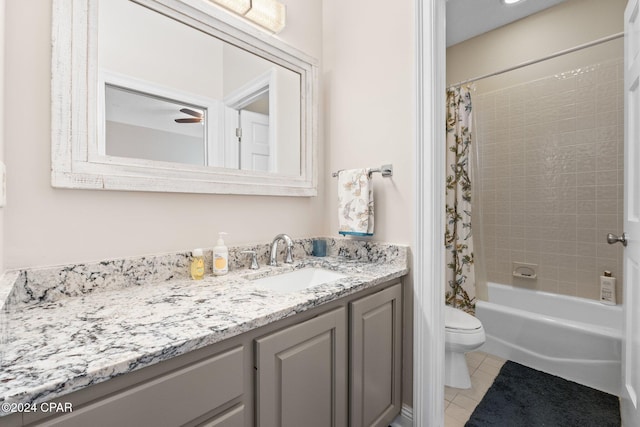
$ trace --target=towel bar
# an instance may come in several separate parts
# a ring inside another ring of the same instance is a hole
[[[378,168],[370,169],[369,176],[373,173],[381,173],[383,177],[392,177],[393,175],[393,168],[392,164],[386,164]],[[341,170],[332,173],[332,177],[338,177],[338,174]]]

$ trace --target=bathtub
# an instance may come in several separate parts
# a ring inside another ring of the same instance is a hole
[[[554,294],[488,282],[488,301],[477,301],[476,314],[485,328],[486,342],[480,350],[614,395],[621,395],[621,351],[623,314],[621,306],[607,306],[593,300]]]

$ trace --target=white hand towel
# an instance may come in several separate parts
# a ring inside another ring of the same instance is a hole
[[[373,184],[369,168],[360,169],[342,170],[338,172],[338,194],[339,234],[344,235],[367,236],[372,236],[374,229],[374,219]]]

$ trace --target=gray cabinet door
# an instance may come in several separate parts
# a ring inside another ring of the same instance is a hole
[[[350,318],[351,337],[350,342],[350,427],[373,426],[386,426],[401,410],[402,310],[402,286],[398,284],[384,290],[351,303]]]
[[[347,400],[346,309],[340,308],[256,340],[257,395],[256,418],[258,427],[336,427],[347,426]]]

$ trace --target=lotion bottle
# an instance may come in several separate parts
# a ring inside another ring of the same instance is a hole
[[[201,280],[204,278],[205,270],[205,264],[204,260],[203,251],[200,247],[192,251],[192,258],[190,272],[191,270],[191,276],[193,280]]]
[[[216,245],[213,249],[213,274],[217,276],[224,275],[228,273],[228,249],[223,240],[223,235],[228,234],[224,232],[220,232]]]
[[[603,276],[600,276],[600,302],[604,304],[611,305],[616,305],[616,292],[615,285],[616,279],[612,275],[610,271],[604,271]]]

